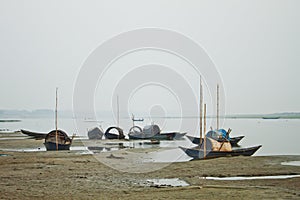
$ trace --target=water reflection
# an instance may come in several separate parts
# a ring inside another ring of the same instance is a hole
[[[179,179],[180,178],[172,178],[170,179],[147,179],[146,182],[148,182],[144,185],[148,185],[154,187],[165,187],[169,186],[174,187],[182,187],[189,186],[189,184],[188,183],[184,181]]]

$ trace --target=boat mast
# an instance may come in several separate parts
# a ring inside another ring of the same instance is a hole
[[[135,126],[134,119],[134,114],[132,114],[132,118],[130,119],[132,119],[133,127]]]
[[[202,115],[203,110],[202,112],[203,105],[202,107],[203,103],[203,93],[202,82],[202,78],[200,75],[200,106],[199,104],[200,108],[199,106],[200,114],[200,123],[199,121],[200,125],[199,123],[200,127],[200,140],[199,142],[201,148],[202,136],[202,122],[203,124]]]
[[[117,126],[119,127],[120,118],[120,114],[119,103],[119,97],[117,94]]]
[[[217,119],[217,130],[219,130],[219,84],[217,84],[217,117],[216,115]]]
[[[58,88],[56,88],[56,99],[55,114],[55,125],[56,135],[55,133],[56,139],[56,149],[58,152],[58,129],[57,114],[57,110],[58,100],[58,96],[57,98],[58,94],[57,95],[58,91]]]
[[[206,156],[206,136],[205,134],[206,130],[206,104],[204,104],[204,159]]]

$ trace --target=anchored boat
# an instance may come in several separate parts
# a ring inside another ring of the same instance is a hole
[[[45,138],[45,142],[44,144],[47,150],[47,151],[62,150],[70,150],[70,147],[72,143],[72,139],[68,137],[68,136],[64,131],[60,130],[53,130],[47,134]]]
[[[110,127],[106,130],[105,134],[104,134],[106,139],[124,139],[125,137],[125,135],[123,133],[123,129],[122,129],[118,127]],[[115,130],[113,129],[117,130],[118,134],[116,134],[109,131],[113,130]]]
[[[237,147],[239,146],[238,143],[246,136],[229,137],[229,131],[225,132],[227,131],[223,129],[219,129],[218,131],[209,131],[206,135],[206,137],[209,137],[214,139],[220,142],[222,142],[224,140],[228,140],[233,147]],[[200,138],[196,137],[190,136],[187,135],[188,138],[192,143],[196,144],[200,144]]]

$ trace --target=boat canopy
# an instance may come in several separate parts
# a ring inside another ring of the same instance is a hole
[[[224,129],[221,129],[217,130],[212,130],[207,133],[206,136],[216,140],[223,139],[221,138],[229,140],[230,138],[228,133],[227,135],[227,131]]]
[[[143,133],[146,134],[155,135],[160,133],[160,129],[158,125],[148,125],[143,128]]]

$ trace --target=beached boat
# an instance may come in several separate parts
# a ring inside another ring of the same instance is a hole
[[[232,149],[232,147],[229,141],[226,141],[220,142],[214,139],[207,137],[203,139],[203,143],[193,148],[190,148],[180,147],[186,154],[194,159],[200,159],[215,158],[219,157],[236,156],[250,156],[254,154],[261,146],[261,145],[256,146],[247,148],[240,148]]]
[[[58,88],[56,88],[56,97],[55,116],[55,130],[50,131],[47,135],[46,135],[44,144],[47,150],[47,151],[62,150],[69,150],[72,143],[72,141],[75,135],[72,136],[72,140],[64,131],[58,129],[58,119],[57,114],[58,96]]]
[[[47,151],[58,150],[69,150],[72,143],[72,139],[68,137],[68,136],[64,131],[60,130],[53,130],[47,134],[45,138],[45,142],[44,144],[47,150]]]
[[[179,132],[170,132],[162,133],[158,125],[147,125],[142,129],[138,126],[133,126],[129,131],[129,135],[128,133],[129,139],[130,139],[141,140],[139,139],[165,140],[173,140],[174,138],[178,133]],[[183,132],[182,134],[184,134]]]
[[[32,138],[36,139],[37,140],[41,140],[46,138],[47,134],[47,133],[38,132],[34,132],[26,130],[21,129],[21,133],[22,133],[31,137]]]
[[[110,127],[106,130],[105,134],[104,134],[106,139],[124,139],[125,137],[124,133],[123,135],[123,130],[121,128],[117,127]],[[112,133],[109,131],[113,130],[115,130],[113,129],[117,130],[118,134]]]
[[[92,140],[101,140],[104,134],[102,130],[98,127],[96,127],[90,130],[88,130],[88,138]]]
[[[155,130],[148,132],[144,132],[142,128],[138,126],[134,126],[130,128],[129,133],[128,132],[129,139],[137,140],[144,139],[149,139],[151,140],[153,136],[159,133],[159,131],[160,131],[158,126],[156,125],[155,126],[154,125],[155,129]],[[158,127],[158,130],[156,130],[157,128]]]
[[[262,119],[279,119],[281,117],[277,116],[266,116],[262,117]]]
[[[254,154],[262,145],[260,145],[256,146],[247,148],[242,148],[234,149],[230,151],[207,151],[205,154],[203,149],[196,148],[192,148],[178,147],[183,150],[186,154],[194,159],[205,159],[222,157],[237,156],[250,156]]]

